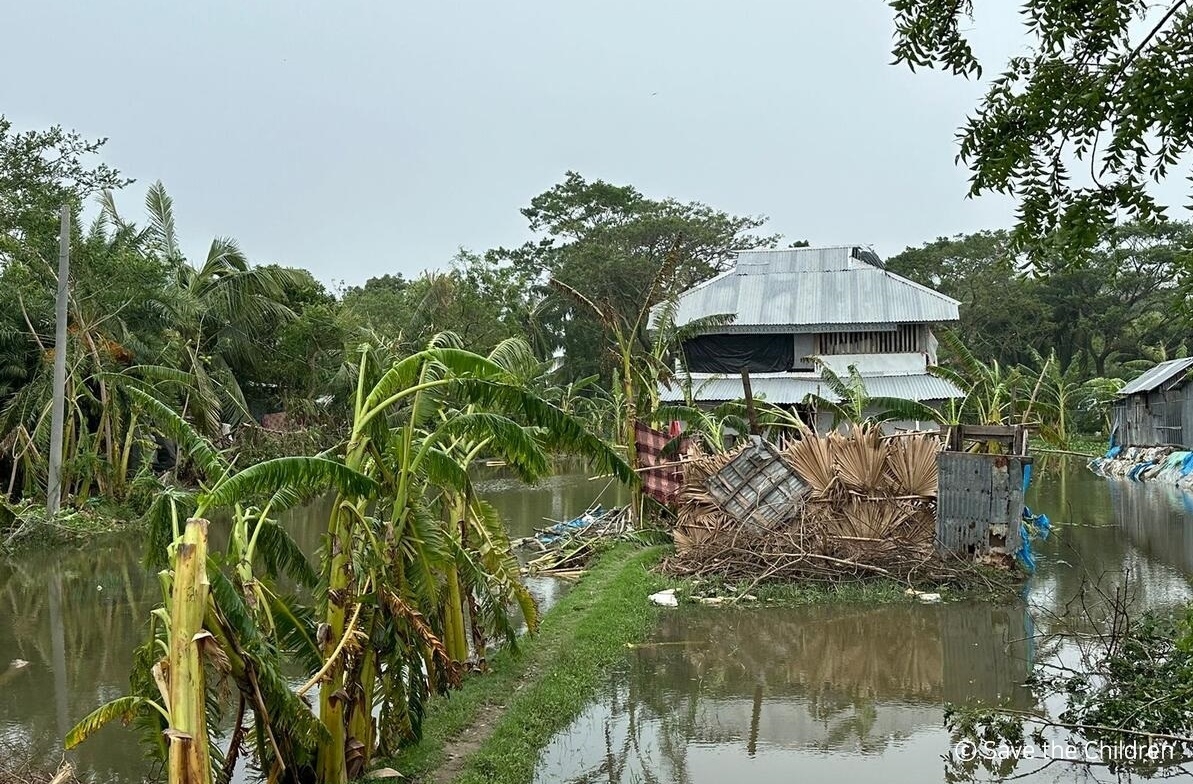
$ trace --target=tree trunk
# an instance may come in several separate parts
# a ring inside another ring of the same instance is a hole
[[[328,587],[328,602],[325,627],[321,630],[321,646],[324,659],[331,657],[345,631],[346,605],[349,594],[351,539],[347,518],[340,506],[344,499],[337,498],[329,526],[330,568]],[[319,716],[327,731],[327,736],[320,745],[318,753],[318,780],[323,784],[347,784],[345,752],[346,738],[344,712],[345,695],[343,668],[333,664],[328,678],[320,685]]]
[[[205,684],[202,650],[204,639],[210,636],[203,628],[209,590],[206,570],[207,556],[207,521],[203,519],[189,519],[177,553],[171,595],[171,636],[168,662],[169,704],[167,708],[170,716],[168,770],[168,784],[211,784],[212,779],[205,708]]]

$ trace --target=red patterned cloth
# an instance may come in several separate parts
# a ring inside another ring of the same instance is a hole
[[[674,439],[666,432],[654,429],[640,421],[635,423],[635,439],[639,472],[642,478],[643,490],[646,494],[665,505],[672,502],[682,486],[683,480],[683,471],[681,466],[677,465],[687,448],[687,439],[683,439],[677,447],[666,455],[662,454],[664,447]]]

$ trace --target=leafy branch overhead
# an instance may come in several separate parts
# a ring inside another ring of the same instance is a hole
[[[1187,0],[1151,3],[1134,0],[1102,0],[1091,4],[1028,0],[1019,9],[1028,37],[1027,53],[1010,58],[1001,73],[989,81],[985,97],[958,133],[958,160],[971,169],[970,196],[992,192],[1010,194],[1018,198],[1017,226],[1012,237],[1017,248],[1028,249],[1034,262],[1061,255],[1076,260],[1121,218],[1145,222],[1168,218],[1167,207],[1158,201],[1151,185],[1173,175],[1193,143],[1193,125],[1189,121],[1193,91],[1193,9]],[[912,67],[940,68],[975,80],[985,73],[967,36],[974,23],[972,0],[890,0],[895,14],[894,61]]]

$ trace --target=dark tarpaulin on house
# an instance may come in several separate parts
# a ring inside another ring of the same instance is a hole
[[[791,334],[722,334],[698,336],[685,342],[683,346],[689,372],[738,373],[745,369],[753,373],[789,371],[794,367],[794,343]]]

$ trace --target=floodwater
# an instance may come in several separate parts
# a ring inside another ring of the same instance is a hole
[[[1069,652],[1038,649],[1036,634],[1063,625],[1066,603],[1094,581],[1128,588],[1138,607],[1171,608],[1189,597],[1193,562],[1193,498],[1171,488],[1097,478],[1078,460],[1040,460],[1029,502],[1055,522],[1053,538],[1038,548],[1040,566],[1019,603],[783,609],[680,608],[665,613],[650,645],[627,652],[623,666],[611,671],[597,699],[543,751],[538,770],[539,782],[717,782],[745,776],[752,783],[826,780],[945,781],[944,756],[952,743],[941,722],[944,703],[979,699],[1030,709],[1037,699],[1022,683],[1033,665],[1045,657]],[[26,554],[0,564],[0,755],[16,754],[52,769],[62,757],[60,737],[98,704],[126,693],[130,653],[143,639],[146,616],[160,598],[155,577],[144,572],[137,538],[115,537],[88,549]],[[477,477],[478,489],[504,514],[513,537],[576,514],[597,499],[609,506],[622,500],[606,481],[568,472],[530,489],[492,469]],[[70,754],[77,769],[101,782],[137,782],[154,777],[131,729],[111,727]],[[326,521],[326,504],[291,512],[288,527],[308,552],[317,547]],[[564,589],[556,581],[540,580],[531,589],[548,605]],[[1028,781],[1049,781],[1069,775],[1054,767],[1037,775],[1020,766]]]
[[[35,768],[54,770],[63,756],[61,740],[70,728],[99,705],[127,693],[132,650],[144,641],[149,613],[162,598],[156,578],[143,568],[139,537],[115,536],[83,549],[23,553],[17,558],[0,560],[0,755],[8,761],[19,760]],[[527,535],[553,521],[577,515],[596,501],[612,506],[623,500],[607,479],[592,481],[583,473],[563,473],[530,488],[503,476],[499,470],[483,470],[476,479],[477,490],[500,511],[514,537]],[[105,783],[121,784],[161,779],[143,755],[136,730],[115,724],[106,728],[68,755],[78,774]],[[289,512],[283,522],[305,552],[314,553],[325,531],[330,500]],[[530,581],[529,587],[544,608],[553,603],[567,586],[559,581],[541,578]],[[213,541],[221,533],[213,527]]]
[[[1026,710],[1038,706],[1037,697],[1023,684],[1034,665],[1045,658],[1073,664],[1077,651],[1070,646],[1048,647],[1039,641],[1049,632],[1072,626],[1069,600],[1085,594],[1087,606],[1097,606],[1096,582],[1104,590],[1124,589],[1138,608],[1172,608],[1191,597],[1189,575],[1193,574],[1193,498],[1172,488],[1101,479],[1088,471],[1080,459],[1039,459],[1029,505],[1053,518],[1052,539],[1037,545],[1038,571],[1024,587],[1021,601],[999,606],[981,602],[866,607],[740,608],[683,607],[666,611],[650,643],[629,652],[623,666],[610,674],[596,700],[542,752],[537,771],[538,782],[673,782],[685,784],[739,780],[757,784],[802,781],[950,782],[945,759],[953,742],[942,721],[945,705],[978,701]],[[1008,774],[1028,782],[1116,780],[1102,768],[1024,761]],[[979,767],[976,781],[993,777]]]

